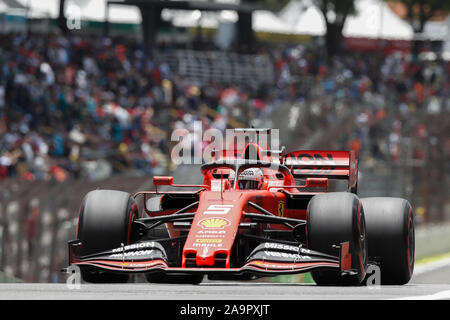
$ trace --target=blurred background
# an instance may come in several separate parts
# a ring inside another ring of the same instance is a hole
[[[185,166],[176,167],[170,160],[170,133],[177,128],[191,129],[194,143],[205,146],[193,130],[194,121],[202,121],[203,128],[268,127],[280,129],[280,143],[290,149],[353,149],[359,157],[359,195],[364,196],[396,196],[408,199],[413,206],[416,218],[416,258],[421,259],[450,252],[450,200],[449,196],[450,156],[450,2],[409,0],[221,0],[211,1],[189,0],[0,0],[0,281],[61,282],[67,278],[59,270],[67,264],[67,240],[74,239],[80,202],[88,191],[98,188],[123,190],[131,193],[151,188],[152,175],[173,174],[176,182],[197,182],[201,173]],[[277,281],[307,281],[307,276],[302,276]]]

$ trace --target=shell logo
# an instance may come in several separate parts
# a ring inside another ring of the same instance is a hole
[[[226,226],[230,225],[230,221],[226,219],[222,218],[209,218],[207,219],[201,220],[199,223],[200,226],[205,229],[211,228],[216,229],[222,229]]]

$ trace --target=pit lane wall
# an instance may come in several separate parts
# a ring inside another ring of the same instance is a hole
[[[416,237],[416,252],[415,256],[417,260],[441,254],[450,252],[450,222],[445,223],[424,225],[416,227],[415,239]]]

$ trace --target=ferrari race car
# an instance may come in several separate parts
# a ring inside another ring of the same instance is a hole
[[[215,151],[214,160],[200,166],[204,182],[199,185],[176,185],[172,176],[153,176],[154,190],[139,192],[133,195],[126,192],[110,190],[94,190],[85,195],[80,208],[76,239],[69,242],[69,264],[78,266],[84,281],[93,283],[108,282],[126,282],[131,274],[143,273],[148,281],[154,283],[200,283],[205,276],[213,280],[248,280],[261,277],[310,272],[317,285],[362,285],[368,280],[370,266],[377,266],[380,271],[381,284],[406,284],[412,276],[414,264],[414,218],[411,206],[407,200],[396,198],[361,198],[357,196],[358,164],[352,151],[296,151],[288,153],[283,150],[271,150],[251,141],[242,149]],[[328,190],[341,179],[346,190],[340,192]],[[269,133],[270,129],[242,129],[235,132]]]

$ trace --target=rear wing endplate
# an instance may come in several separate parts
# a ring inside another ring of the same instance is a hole
[[[282,163],[288,167],[295,178],[319,177],[333,179],[341,179],[348,180],[348,185],[349,191],[356,193],[357,189],[358,171],[358,163],[355,157],[354,151],[334,151],[312,150],[308,150],[306,151],[295,151],[287,154],[282,157]]]

